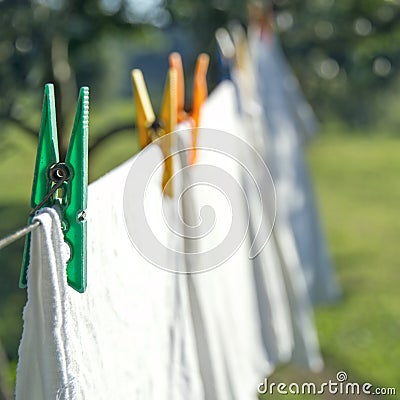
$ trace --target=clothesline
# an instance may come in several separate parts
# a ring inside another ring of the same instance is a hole
[[[33,231],[40,226],[40,221],[36,221],[7,236],[0,240],[0,249],[4,248]]]

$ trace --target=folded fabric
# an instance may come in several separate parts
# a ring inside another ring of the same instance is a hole
[[[293,119],[300,142],[305,142],[315,136],[318,130],[318,123],[312,108],[305,98],[301,90],[298,80],[292,71],[286,60],[279,42],[278,38],[275,34],[273,37],[273,42],[271,47],[272,55],[281,75],[280,77],[282,86],[282,94],[285,98],[288,110]]]
[[[205,392],[207,400],[222,399],[243,400],[257,398],[257,385],[266,374],[271,372],[271,367],[262,341],[260,317],[252,265],[249,257],[250,243],[246,240],[247,216],[246,205],[241,201],[240,186],[240,167],[231,155],[239,151],[229,139],[220,146],[225,153],[219,151],[215,141],[221,140],[219,133],[215,129],[231,132],[236,130],[239,123],[234,94],[232,85],[223,83],[215,89],[202,108],[202,119],[198,139],[198,155],[196,164],[184,170],[184,187],[188,189],[183,197],[183,218],[187,225],[185,250],[188,270],[199,273],[188,275],[192,310],[198,349],[201,374],[205,383]],[[187,148],[190,137],[185,136],[186,142],[180,145]],[[188,164],[182,152],[182,165]]]
[[[68,256],[63,239],[59,219],[56,211],[51,209],[45,210],[33,219],[42,222],[37,230],[32,233],[31,246],[31,260],[28,272],[28,300],[23,312],[24,326],[22,338],[19,350],[19,358],[17,372],[16,399],[44,399],[71,398],[68,394],[74,389],[69,386],[70,378],[67,370],[69,358],[67,337],[68,332],[64,321],[69,318],[67,306],[65,302],[66,278],[65,268],[58,268],[64,266]]]
[[[284,219],[289,224],[289,228],[293,233],[301,268],[305,274],[307,288],[314,303],[331,301],[337,298],[339,291],[333,272],[333,267],[326,246],[324,235],[321,228],[314,196],[303,153],[302,142],[300,130],[311,132],[313,125],[311,115],[301,98],[298,90],[294,89],[293,79],[290,75],[288,68],[283,66],[284,62],[278,46],[277,39],[269,40],[255,28],[249,30],[249,41],[252,59],[253,59],[258,91],[266,122],[266,127],[264,131],[267,155],[266,159],[276,186],[278,206],[277,215],[277,222]],[[287,85],[293,87],[289,95]],[[304,120],[302,124],[298,123],[300,119]],[[293,103],[301,103],[294,107]]]
[[[270,373],[275,365],[293,360],[314,370],[318,370],[323,366],[313,320],[313,314],[305,281],[293,235],[287,223],[283,220],[278,220],[275,224],[272,234],[263,250],[255,258],[249,259],[250,252],[243,252],[240,262],[252,276],[254,286],[252,290],[256,296],[257,311],[265,353]],[[207,155],[206,162],[219,159],[219,168],[227,170],[243,186],[250,213],[243,215],[247,220],[242,220],[242,225],[250,224],[249,234],[242,247],[248,249],[257,230],[260,218],[254,211],[260,202],[254,191],[260,190],[263,194],[261,209],[263,223],[272,226],[274,214],[270,193],[273,189],[259,169],[251,165],[256,155],[251,147],[255,142],[251,136],[257,134],[252,128],[257,125],[247,125],[243,119],[243,106],[240,114],[237,102],[237,89],[231,81],[224,81],[214,91],[204,107],[202,126],[218,128],[238,138],[238,141],[226,140],[226,151],[231,159],[216,156],[216,151],[203,152]],[[254,174],[256,184],[247,185],[244,176],[249,168]],[[201,144],[202,134],[199,134],[199,146],[207,148],[207,144]],[[232,143],[239,148],[231,148]],[[229,218],[222,217],[226,222]],[[219,118],[223,113],[224,119]],[[229,125],[226,121],[233,121]],[[262,126],[261,120],[258,126]]]
[[[123,194],[126,180],[135,158],[89,186],[88,223],[88,288],[84,294],[79,294],[66,285],[66,257],[59,220],[55,210],[45,209],[37,217],[41,222],[40,228],[32,234],[31,260],[28,272],[28,301],[24,311],[24,329],[19,351],[16,393],[17,400],[78,399],[205,399],[199,370],[185,278],[156,267],[137,251],[128,236],[123,216]],[[148,199],[161,197],[161,173],[155,173],[148,183]],[[151,161],[156,165],[162,161],[161,152],[157,146],[150,146]],[[176,264],[179,269],[184,258],[166,251],[164,255],[175,259],[165,260],[165,264]],[[169,234],[162,221],[158,221],[158,235],[167,240]],[[168,200],[164,206],[167,213],[171,206]]]
[[[266,156],[266,145],[264,132],[266,128],[266,122],[258,94],[253,67],[244,31],[240,27],[236,27],[232,32],[236,46],[240,48],[240,58],[232,69],[231,79],[235,87],[235,91],[241,124],[236,133],[248,146],[242,146],[242,157],[245,168],[252,172],[256,184],[249,182],[246,172],[242,174],[243,183],[251,213],[249,215],[249,239],[261,248],[269,235],[268,241],[262,251],[253,259],[255,283],[260,316],[262,325],[262,335],[270,363],[275,366],[291,360],[294,344],[293,329],[290,312],[288,297],[284,281],[282,262],[277,248],[275,232],[271,231],[275,221],[275,206],[276,201],[270,175],[264,165],[256,165],[257,155],[265,162]],[[261,230],[265,230],[264,235],[256,235]],[[264,201],[260,201],[260,194],[263,194]],[[230,83],[224,83],[225,87]]]

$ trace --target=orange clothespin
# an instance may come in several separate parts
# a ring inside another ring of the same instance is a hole
[[[169,134],[175,129],[177,122],[177,88],[177,72],[174,68],[170,68],[168,72],[166,85],[160,114],[160,118],[157,118],[154,112],[142,72],[138,69],[132,70],[132,75],[137,111],[137,123],[140,147],[143,148],[158,138],[168,135],[162,140],[159,143],[164,159],[164,171],[162,181],[162,190],[167,196],[172,197],[173,195],[172,185],[168,183],[173,175],[173,161],[171,155],[172,138]]]
[[[251,3],[248,7],[248,16],[249,24],[258,27],[260,36],[260,40],[265,37],[268,41],[271,41],[273,37],[273,31],[274,13],[272,5],[269,4]]]
[[[198,128],[200,124],[200,118],[201,108],[208,95],[206,75],[207,73],[209,62],[209,56],[203,53],[198,56],[194,75],[193,88],[192,108],[190,113],[185,112],[184,107],[184,77],[182,61],[180,54],[175,52],[170,55],[169,59],[170,67],[176,69],[178,84],[177,117],[178,123],[187,120],[191,122],[193,128],[192,131],[192,147],[190,152],[189,161],[190,165],[192,165],[196,162],[197,154],[196,148],[197,146]]]

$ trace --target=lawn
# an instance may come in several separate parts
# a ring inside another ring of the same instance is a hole
[[[309,163],[315,183],[315,188],[343,295],[337,304],[317,308],[315,317],[326,368],[321,374],[313,375],[294,367],[280,368],[271,379],[289,383],[293,380],[303,383],[312,379],[319,382],[335,378],[337,372],[343,370],[349,375],[349,381],[368,382],[381,387],[396,387],[400,394],[400,347],[399,343],[400,321],[400,270],[398,239],[400,235],[400,219],[397,214],[400,197],[400,186],[398,182],[400,167],[400,139],[376,134],[367,136],[334,132],[330,129],[315,140],[307,151]],[[5,141],[0,143],[1,156],[0,171],[0,237],[25,223],[28,210],[35,154],[35,141],[14,129],[9,129]],[[21,312],[25,299],[25,291],[18,289],[18,279],[22,250],[21,241],[0,252],[0,339],[12,363],[10,369],[15,368],[17,349],[21,333]],[[134,134],[126,131],[93,153],[90,162],[92,180],[135,153],[137,148]],[[91,123],[97,119],[92,116]]]
[[[400,140],[389,136],[376,135],[343,134],[330,131],[318,138],[308,149],[308,159],[330,247],[343,293],[341,299],[337,304],[317,308],[315,317],[326,368],[321,374],[314,375],[293,367],[280,368],[269,381],[274,382],[325,382],[336,377],[337,372],[346,371],[349,382],[369,382],[376,387],[395,387],[400,394],[400,371],[399,367],[400,353],[399,337],[400,329],[400,272],[399,249],[400,220],[398,213],[400,198],[399,174],[400,168]],[[267,398],[288,397],[276,395]],[[305,396],[293,396],[297,398],[312,398]],[[321,398],[333,398],[338,396],[325,396]]]
[[[317,309],[316,316],[322,350],[329,365],[346,371],[350,377],[386,387],[396,386],[400,394],[400,371],[399,367],[400,353],[399,337],[400,329],[400,278],[399,245],[400,221],[398,214],[400,199],[399,173],[400,169],[400,141],[395,138],[374,136],[370,137],[328,136],[320,139],[310,148],[309,158],[332,252],[343,292],[343,299],[336,306]]]

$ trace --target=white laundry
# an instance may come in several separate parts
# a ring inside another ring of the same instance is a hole
[[[274,60],[278,67],[281,74],[282,94],[285,98],[286,103],[290,113],[294,121],[300,142],[305,142],[315,136],[318,130],[318,123],[314,114],[313,110],[310,105],[306,100],[301,90],[298,80],[292,71],[285,58],[277,37],[275,36],[273,40],[273,44],[272,48]]]
[[[242,129],[238,131],[238,135],[255,150],[243,146],[245,164],[255,175],[257,185],[248,184],[248,180],[244,179],[244,183],[249,206],[252,211],[261,206],[263,229],[268,230],[268,226],[272,226],[275,218],[275,198],[260,205],[258,190],[262,191],[264,195],[274,190],[269,184],[268,176],[262,174],[264,168],[257,167],[255,153],[257,152],[261,158],[266,159],[266,147],[265,138],[263,133],[266,128],[266,123],[262,107],[258,96],[254,71],[244,31],[240,26],[236,26],[231,32],[238,56],[234,67],[230,73],[235,86],[242,124]],[[253,259],[255,281],[262,325],[263,338],[269,359],[275,365],[286,362],[291,359],[294,343],[293,331],[289,305],[282,268],[282,262],[279,256],[276,243],[276,236],[273,231],[267,243],[259,255]],[[251,240],[255,239],[258,231],[261,218],[255,213],[250,213],[250,230]]]
[[[236,131],[238,122],[233,87],[229,84],[221,84],[212,93],[202,108],[202,119],[198,139],[198,157],[195,165],[186,169],[184,175],[185,187],[191,187],[183,198],[183,211],[184,219],[189,226],[186,236],[186,255],[189,270],[196,271],[202,269],[216,268],[201,273],[188,275],[192,309],[202,376],[205,383],[206,400],[227,399],[238,400],[255,399],[257,395],[257,385],[272,368],[264,348],[261,333],[261,325],[251,261],[249,259],[249,243],[246,239],[246,232],[237,232],[247,227],[247,212],[240,198],[240,166],[230,155],[239,151],[229,146],[236,145],[229,140],[219,148],[225,148],[227,155],[215,150],[215,141],[222,140],[216,129],[229,132]],[[196,227],[200,228],[195,235],[190,227]],[[183,149],[191,137],[185,137],[186,143],[182,144]],[[196,240],[187,239],[191,235],[199,239]],[[186,163],[182,153],[182,165]],[[234,225],[236,232],[229,230]]]
[[[62,301],[66,296],[65,292],[66,288],[65,282],[66,276],[65,269],[57,268],[61,265],[65,265],[66,252],[58,216],[55,210],[49,209],[34,218],[42,223],[40,227],[31,234],[31,262],[28,271],[28,301],[23,311],[24,327],[19,353],[19,359],[17,371],[16,399],[57,399],[63,393],[70,390],[67,366],[69,361],[68,348],[65,344],[65,340],[68,334],[64,321],[69,317],[66,303]]]
[[[278,204],[277,219],[286,221],[291,225],[287,228],[293,232],[300,264],[306,279],[306,284],[313,302],[320,302],[331,301],[337,298],[339,290],[333,274],[333,269],[319,220],[311,184],[304,157],[302,145],[303,137],[308,136],[314,131],[314,125],[312,115],[301,98],[293,77],[284,61],[276,37],[271,41],[258,33],[257,28],[249,29],[249,41],[259,93],[266,121],[265,135],[267,154],[266,159],[276,186]]]
[[[24,329],[19,351],[16,394],[16,400],[37,400],[146,399],[205,399],[199,371],[185,277],[161,270],[153,265],[137,252],[128,237],[123,217],[123,188],[134,158],[89,186],[88,221],[88,287],[84,294],[77,293],[66,284],[65,267],[65,256],[62,252],[62,237],[59,220],[54,210],[47,209],[37,217],[43,224],[32,235],[31,262],[28,271],[28,301],[24,311]],[[155,174],[148,184],[149,198],[161,196],[161,174]],[[150,146],[149,150],[155,163],[162,159],[158,146]],[[180,268],[185,259],[174,252],[175,260],[165,260]],[[169,230],[159,221],[158,236],[166,238]],[[166,209],[171,208],[167,199]]]
[[[250,262],[249,255],[243,254],[248,259],[241,261],[247,264],[253,276],[254,292],[257,296],[258,311],[263,341],[271,373],[275,365],[293,360],[314,370],[319,370],[322,366],[322,360],[319,350],[318,340],[313,322],[313,314],[303,272],[301,268],[293,235],[287,223],[280,219],[274,226],[273,234],[262,252]],[[205,117],[209,106],[209,119],[204,122],[211,126],[217,126],[222,130],[229,132],[251,144],[255,142],[251,137],[257,124],[247,124],[240,120],[236,103],[236,91],[234,85],[228,81],[224,81],[213,93],[210,98],[213,102],[208,102],[204,107]],[[249,208],[254,210],[257,206],[258,200],[251,189],[253,185],[245,186]],[[262,210],[266,222],[274,216],[271,210],[271,201],[263,201]],[[251,163],[254,159],[254,153],[240,155],[245,166],[257,173],[257,169],[251,167]],[[264,177],[260,174],[256,176],[258,188],[262,191],[271,191],[270,187],[263,181]],[[239,167],[233,172],[239,181],[243,179],[245,168]],[[250,225],[256,226],[257,214],[249,213]],[[232,154],[236,153],[236,149],[226,148]],[[242,152],[247,150],[248,146],[240,146]],[[234,113],[227,118],[230,109]],[[262,122],[258,122],[258,126],[262,126]],[[224,115],[222,121],[219,115]],[[231,126],[226,121],[232,121]],[[270,197],[264,193],[266,199]]]

